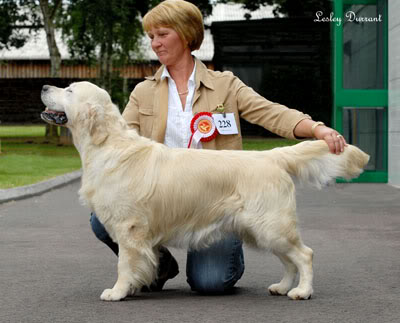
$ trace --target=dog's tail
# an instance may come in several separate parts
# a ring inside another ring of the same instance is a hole
[[[352,145],[348,145],[341,154],[337,155],[330,152],[328,146],[324,140],[317,141],[306,141],[293,146],[273,149],[272,157],[280,167],[284,167],[289,174],[295,177],[302,183],[306,183],[319,188],[334,179],[339,177],[349,179],[357,177],[362,173],[363,169],[368,162],[369,156],[358,148]]]

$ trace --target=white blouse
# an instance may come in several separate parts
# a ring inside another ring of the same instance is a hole
[[[187,85],[189,92],[186,98],[185,110],[182,109],[182,105],[175,82],[170,75],[167,68],[165,67],[161,76],[161,80],[167,77],[168,79],[168,110],[167,123],[164,144],[169,147],[176,148],[187,148],[188,146],[191,135],[190,124],[193,117],[192,110],[193,100],[195,88],[195,75],[196,65],[195,65]]]

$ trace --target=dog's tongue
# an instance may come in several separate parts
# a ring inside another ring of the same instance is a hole
[[[46,108],[45,111],[44,110],[41,114],[42,121],[43,120],[47,122],[54,123],[58,125],[62,125],[68,122],[68,120],[66,114],[63,112],[56,111]]]

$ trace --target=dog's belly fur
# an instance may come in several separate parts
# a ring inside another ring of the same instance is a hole
[[[173,235],[170,234],[166,235],[170,238],[165,238],[161,240],[161,244],[172,247],[179,248],[183,248],[192,249],[196,250],[208,247],[214,243],[224,238],[228,232],[234,232],[233,220],[233,216],[227,216],[222,218],[218,221],[207,226],[203,228],[192,229],[182,228],[183,230],[175,229]]]

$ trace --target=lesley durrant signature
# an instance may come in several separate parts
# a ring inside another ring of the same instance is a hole
[[[359,23],[366,22],[382,22],[382,14],[380,14],[376,17],[367,17],[357,16],[355,12],[351,11],[347,11],[344,16],[344,21],[347,22],[355,22]],[[317,11],[316,14],[316,19],[314,19],[314,22],[332,22],[336,23],[337,27],[341,25],[343,21],[343,17],[336,17],[332,11],[329,16],[325,16],[323,12],[321,11]]]

